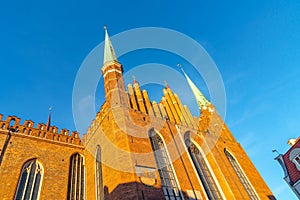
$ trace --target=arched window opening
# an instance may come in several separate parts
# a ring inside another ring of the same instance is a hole
[[[235,158],[234,158],[232,154],[225,149],[224,150],[225,154],[230,163],[239,179],[241,183],[245,189],[249,196],[251,200],[259,200],[259,199],[253,188],[251,184],[247,178],[245,174]]]
[[[71,155],[70,164],[69,176],[68,189],[68,195],[67,199],[70,200],[84,200],[85,198],[85,179],[84,158],[78,153]]]
[[[22,169],[19,181],[17,190],[15,196],[15,200],[26,200],[28,199],[35,200],[39,199],[40,191],[44,172],[44,168],[43,168],[42,164],[35,159],[34,159],[25,163]]]
[[[159,173],[162,184],[162,188],[166,199],[172,199],[181,200],[182,196],[177,183],[175,175],[168,155],[167,150],[161,137],[153,130],[149,132],[149,134],[151,143]]]
[[[223,199],[218,187],[217,186],[217,182],[214,177],[212,172],[209,167],[209,165],[204,157],[204,156],[201,151],[197,148],[195,144],[188,139],[187,140],[186,138],[185,143],[188,149],[188,151],[191,157],[200,179],[203,185],[205,191],[209,200],[219,200]]]
[[[13,117],[10,121],[8,128],[12,128],[13,127],[15,123],[15,119]]]
[[[95,168],[96,172],[95,171],[96,177],[95,175],[96,187],[96,192],[97,200],[101,200],[104,199],[103,186],[102,170],[101,155],[101,149],[99,145],[98,145],[96,150],[96,154],[95,158],[96,158]]]

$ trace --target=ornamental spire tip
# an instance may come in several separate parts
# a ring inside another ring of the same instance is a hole
[[[104,26],[105,36],[104,53],[104,57],[103,64],[110,62],[118,61],[113,47],[109,36],[108,33],[107,28],[108,27]]]

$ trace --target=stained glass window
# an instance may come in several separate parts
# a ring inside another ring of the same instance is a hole
[[[235,158],[231,155],[232,154],[225,149],[224,150],[226,156],[234,170],[240,181],[244,187],[249,196],[251,200],[259,200],[259,199],[256,194],[254,190],[246,176]]]
[[[68,200],[84,200],[85,198],[85,177],[84,158],[79,153],[75,153],[77,154],[72,155],[70,161],[69,181],[68,186]]]
[[[193,142],[189,141],[191,140],[186,140],[186,145],[188,149],[188,151],[191,157],[198,174],[209,200],[219,200],[223,199],[220,192],[215,179],[214,180],[213,174],[208,165],[209,165],[203,155]]]
[[[35,159],[26,162],[23,167],[22,170],[15,197],[15,200],[26,200],[28,199],[35,200],[39,199],[39,197],[44,171],[42,164]]]
[[[179,189],[171,163],[165,146],[161,137],[153,131],[151,131],[150,134],[150,139],[152,147],[156,161],[160,178],[161,179],[163,192],[167,200],[172,199],[181,200],[182,198],[181,193]]]
[[[96,191],[97,200],[99,200],[104,199],[103,188],[102,172],[101,155],[101,150],[99,145],[98,145],[96,150],[96,154],[95,159],[96,157],[96,163],[95,167],[96,173]]]

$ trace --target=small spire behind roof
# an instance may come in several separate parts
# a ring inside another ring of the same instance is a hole
[[[133,83],[138,83],[137,79],[136,81],[136,76],[133,75],[132,77],[133,79]]]
[[[108,33],[107,28],[108,27],[104,26],[105,36],[104,54],[104,56],[103,64],[110,62],[117,61],[117,58],[113,47],[109,36]]]
[[[51,118],[52,112],[52,108],[50,105],[49,109],[49,113],[47,122],[46,131],[49,131],[51,124]]]
[[[166,90],[167,89],[169,88],[169,86],[166,80],[163,81],[165,85]]]

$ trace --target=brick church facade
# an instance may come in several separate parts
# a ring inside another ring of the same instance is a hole
[[[197,118],[192,116],[188,107],[182,104],[179,98],[167,84],[163,92],[163,96],[160,102],[151,101],[146,90],[142,90],[136,80],[126,88],[122,77],[123,67],[118,61],[106,30],[105,31],[105,44],[104,63],[102,69],[106,99],[87,131],[81,139],[79,133],[62,129],[59,133],[57,127],[41,123],[36,125],[32,121],[28,120],[21,124],[20,119],[14,116],[9,116],[4,120],[0,114],[0,198],[9,200],[14,199],[45,199],[49,200],[60,199],[88,200],[143,199],[241,199],[267,200],[276,199],[241,146],[235,139],[213,106],[203,95],[184,71],[183,72],[197,100],[201,113]]]

